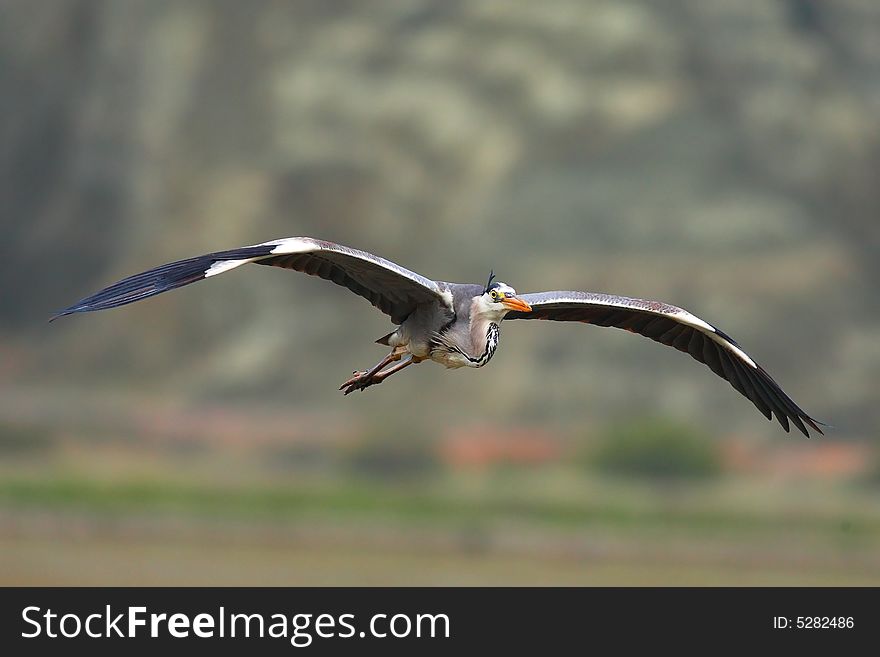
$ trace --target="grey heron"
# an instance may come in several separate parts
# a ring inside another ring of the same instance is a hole
[[[486,285],[449,283],[430,279],[378,256],[331,242],[305,237],[290,237],[172,262],[121,280],[55,314],[52,319],[71,314],[120,307],[252,263],[295,270],[343,285],[389,316],[396,329],[375,342],[390,347],[390,352],[372,368],[356,372],[339,387],[346,394],[373,386],[413,364],[431,360],[450,368],[481,368],[491,360],[498,347],[502,320],[531,319],[577,322],[624,329],[685,352],[708,367],[754,404],[769,421],[774,417],[788,433],[790,422],[809,437],[807,426],[821,434],[820,423],[800,408],[781,388],[731,337],[712,325],[681,308],[660,302],[592,292],[558,291],[518,294],[512,287],[491,277]]]

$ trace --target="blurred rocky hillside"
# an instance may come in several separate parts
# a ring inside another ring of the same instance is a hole
[[[317,236],[376,252],[435,278],[480,282],[491,268],[519,290],[583,288],[665,300],[687,308],[735,336],[809,412],[836,425],[837,437],[876,438],[880,411],[880,335],[877,299],[880,259],[880,7],[876,0],[716,0],[488,2],[440,1],[347,2],[258,0],[2,0],[0,9],[0,382],[19,386],[116,390],[190,399],[259,399],[298,408],[439,421],[523,421],[581,427],[639,413],[687,418],[708,428],[781,437],[747,402],[705,368],[676,352],[618,331],[563,325],[506,325],[500,354],[485,371],[445,373],[435,366],[415,368],[387,385],[343,400],[335,388],[354,369],[373,364],[383,353],[371,341],[388,331],[387,321],[362,300],[320,280],[257,266],[121,310],[45,325],[48,314],[118,278],[169,260],[295,234]]]

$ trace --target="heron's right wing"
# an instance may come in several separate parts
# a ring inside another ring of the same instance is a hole
[[[390,316],[393,322],[399,324],[420,304],[440,302],[452,309],[452,296],[436,282],[378,256],[331,242],[305,237],[292,237],[172,262],[124,279],[55,314],[52,319],[74,313],[107,309],[124,305],[222,273],[248,263],[281,267],[317,276],[345,287],[368,300],[377,308]]]
[[[711,369],[717,375],[725,379],[739,392],[748,399],[770,420],[773,414],[785,431],[789,431],[789,421],[809,437],[807,426],[821,434],[820,423],[805,412],[789,397],[767,372],[750,357],[730,336],[684,309],[664,303],[607,294],[573,291],[552,291],[518,296],[532,307],[531,312],[511,311],[504,319],[541,319],[555,321],[571,321],[622,329],[639,334],[688,354]]]

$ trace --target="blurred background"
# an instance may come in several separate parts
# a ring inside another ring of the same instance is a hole
[[[371,584],[880,585],[880,307],[880,5],[873,0],[548,0],[544,2],[193,0],[1,0],[0,25],[0,584]],[[288,271],[253,267],[119,310],[46,323],[50,313],[122,277],[174,259],[297,234],[320,237],[375,252],[436,279],[482,283],[491,269],[519,290],[586,289],[663,300],[686,308],[732,334],[809,413],[835,426],[821,439],[786,434],[707,368],[677,352],[624,332],[579,325],[507,323],[500,352],[485,370],[446,372],[434,364],[411,369],[379,388],[342,398],[338,384],[385,353],[371,342],[391,329],[386,318],[343,288]]]

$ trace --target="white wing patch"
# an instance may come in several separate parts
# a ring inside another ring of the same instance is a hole
[[[740,348],[718,334],[716,329],[706,322],[686,311],[682,310],[673,315],[680,321],[685,324],[701,329],[708,334],[714,341],[733,352],[753,368],[757,369],[757,364]]]
[[[240,266],[253,261],[257,258],[252,258],[250,259],[228,260],[221,260],[213,263],[204,273],[205,278],[217,275]]]
[[[754,369],[757,369],[757,364],[741,349],[735,345],[715,334],[713,337],[718,343],[737,354],[739,356]]]
[[[308,238],[286,238],[258,244],[251,246],[276,246],[270,253],[270,255],[282,255],[309,252],[319,250],[319,247]],[[255,262],[267,256],[260,256],[254,258],[218,261],[214,263],[205,271],[205,278],[217,275],[238,267],[244,264]]]
[[[701,328],[712,333],[716,333],[716,329],[706,322],[686,311],[683,310],[674,314],[682,323],[693,326],[697,328]]]
[[[276,240],[264,243],[258,246],[267,245],[278,245],[270,253],[279,255],[288,254],[302,253],[319,250],[319,247],[313,242],[305,238],[295,237]]]
[[[270,253],[272,255],[278,255],[298,253],[302,253],[319,250],[316,244],[305,238],[286,238],[254,245],[251,246],[276,246]],[[224,260],[215,262],[206,270],[204,274],[206,278],[217,275],[238,267],[244,264],[255,262],[266,257],[265,255],[254,258],[231,260]]]

